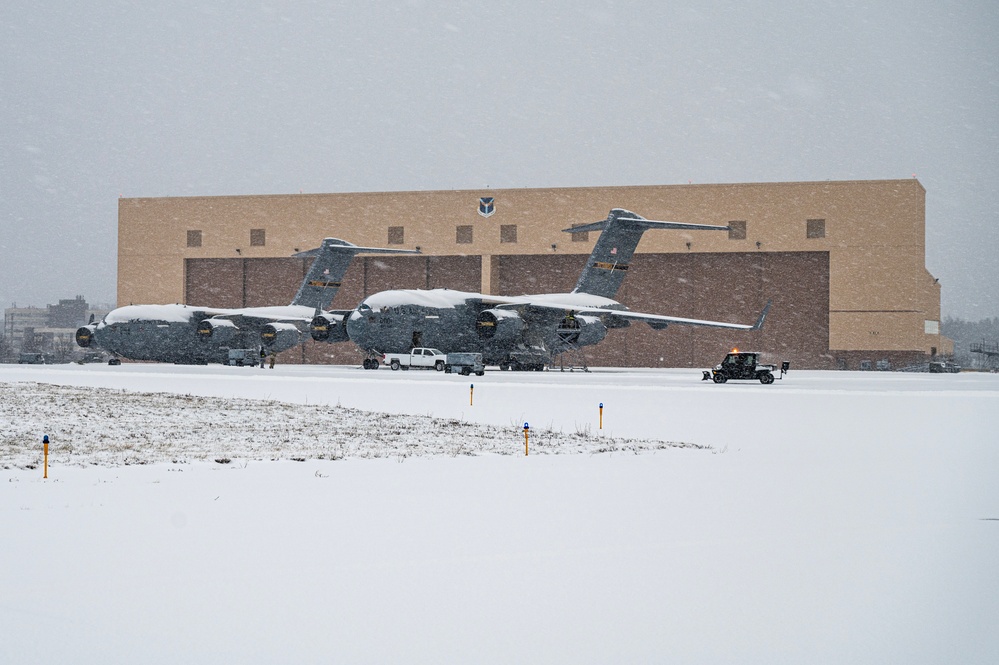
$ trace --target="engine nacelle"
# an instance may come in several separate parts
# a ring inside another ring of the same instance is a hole
[[[559,324],[557,330],[558,342],[566,345],[583,346],[597,343],[607,335],[607,327],[598,317],[590,316],[579,316],[567,315]]]
[[[578,341],[575,343],[581,346],[595,344],[603,340],[607,333],[607,327],[598,317],[586,316],[576,316],[577,320],[580,324]]]
[[[301,333],[295,325],[288,323],[271,323],[264,326],[261,330],[260,336],[261,342],[264,346],[273,351],[282,351],[292,347],[299,343],[301,339]]]
[[[516,312],[502,309],[489,309],[481,312],[478,316],[476,322],[476,330],[479,338],[496,342],[511,342],[516,340],[521,334],[524,327],[524,321]]]
[[[348,341],[349,339],[346,328],[346,317],[323,312],[314,317],[310,325],[310,332],[312,339],[316,341],[334,343]]]
[[[224,344],[228,343],[235,339],[238,334],[239,330],[235,323],[226,319],[204,319],[198,323],[196,330],[198,339],[205,340],[210,340],[217,343]]]
[[[96,325],[92,324],[78,328],[75,334],[75,342],[82,348],[89,348],[93,342]]]

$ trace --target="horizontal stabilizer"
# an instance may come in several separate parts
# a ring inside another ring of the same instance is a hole
[[[658,221],[648,220],[638,217],[633,218],[627,217],[617,217],[616,221],[629,227],[644,230],[655,229],[702,230],[730,230],[729,226],[710,225],[687,223]],[[567,229],[563,229],[563,232],[576,233],[594,231],[601,231],[607,228],[609,220],[604,220],[581,226],[577,226]]]
[[[325,238],[321,247],[293,254],[294,258],[304,258],[317,256],[321,252],[325,250],[335,252],[355,254],[362,253],[382,253],[405,254],[420,254],[420,250],[416,250],[393,248],[384,248],[362,247],[341,239],[335,238]]]

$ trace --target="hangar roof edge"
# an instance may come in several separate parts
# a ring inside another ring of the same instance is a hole
[[[707,183],[579,186],[562,187],[482,188],[456,189],[329,192],[272,193],[264,194],[235,194],[129,197],[119,196],[119,202],[167,199],[190,199],[269,198],[350,195],[373,196],[408,194],[468,193],[470,195],[479,195],[485,193],[558,191],[565,192],[588,190],[619,190],[693,188],[723,188],[764,187],[776,186],[785,187],[810,186],[838,186],[914,183],[925,193],[926,189],[916,177],[911,178],[859,180],[785,181],[738,183]]]

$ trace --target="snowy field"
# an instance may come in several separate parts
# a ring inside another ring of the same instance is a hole
[[[128,364],[121,366],[0,366],[0,663],[999,663],[999,376],[794,371],[773,385],[701,382],[698,370],[595,370],[590,373],[490,373],[480,377],[335,367],[227,368]],[[49,479],[42,479],[41,435],[50,435]],[[524,457],[523,422],[531,423],[531,455]]]

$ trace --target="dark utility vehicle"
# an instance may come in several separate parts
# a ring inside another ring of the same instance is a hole
[[[21,352],[18,361],[21,364],[50,364],[54,363],[54,358],[53,354],[36,352]]]
[[[759,352],[745,352],[733,351],[728,354],[723,361],[712,370],[703,372],[703,380],[711,379],[716,383],[724,383],[728,380],[759,380],[763,385],[774,383],[776,366],[768,364],[758,364]],[[789,368],[789,360],[781,363],[781,379]]]
[[[444,373],[450,373],[454,372],[466,376],[473,372],[478,376],[484,375],[484,367],[481,353],[471,353],[459,352],[459,353],[447,353],[447,361],[444,367]]]

